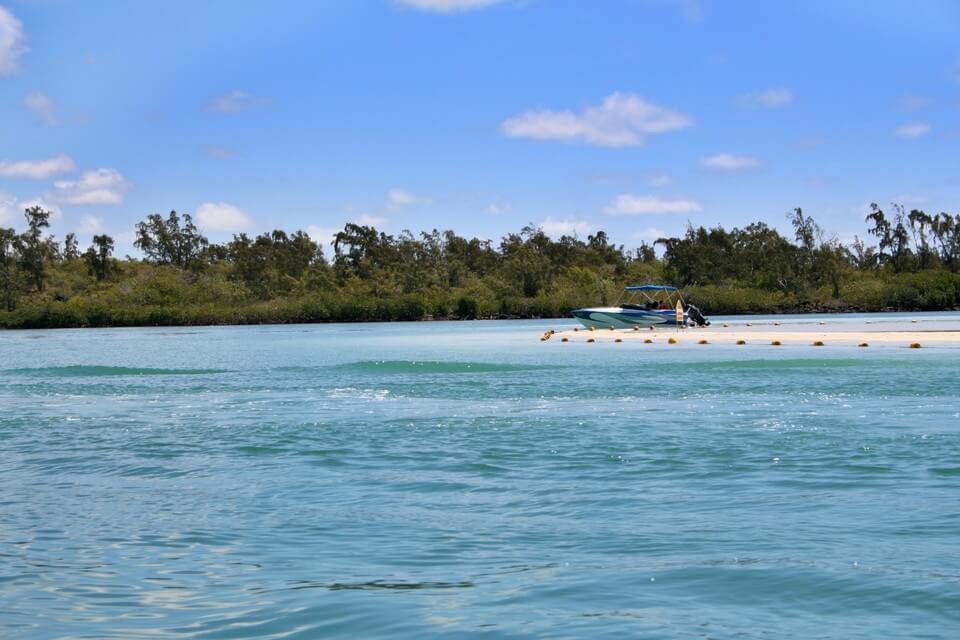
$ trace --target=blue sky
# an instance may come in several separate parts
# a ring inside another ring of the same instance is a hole
[[[233,232],[302,228],[324,241],[347,221],[370,223],[391,233],[442,228],[493,239],[533,221],[552,234],[605,230],[628,247],[693,224],[736,226],[760,219],[787,230],[786,212],[799,205],[843,241],[864,232],[863,216],[870,201],[938,211],[960,212],[960,5],[953,0],[913,2],[717,2],[690,0],[353,0],[249,2],[74,2],[55,0],[0,0],[0,225],[21,227],[21,208],[38,201],[57,211],[53,232],[78,231],[82,243],[101,231],[115,236],[120,253],[132,252],[132,226],[151,212],[192,213],[212,239],[228,239]]]

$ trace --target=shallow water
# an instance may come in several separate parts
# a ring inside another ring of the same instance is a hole
[[[568,321],[487,322],[0,332],[0,638],[262,637],[311,638],[324,635],[443,637],[485,636],[767,638],[957,637],[960,608],[960,350],[832,347],[673,347],[635,343],[539,343],[539,334]]]

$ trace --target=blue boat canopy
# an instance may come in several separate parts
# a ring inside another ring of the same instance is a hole
[[[676,287],[665,285],[635,285],[631,286],[626,286],[624,291],[679,291]]]

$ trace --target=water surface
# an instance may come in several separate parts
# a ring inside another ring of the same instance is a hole
[[[12,638],[281,637],[516,637],[956,637],[960,613],[960,349],[675,346],[538,342],[539,333],[568,321],[486,322],[0,332],[0,636]]]

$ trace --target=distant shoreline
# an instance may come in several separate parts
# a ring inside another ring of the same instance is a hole
[[[443,317],[424,317],[417,319],[364,319],[360,320],[340,319],[311,320],[307,319],[276,320],[270,321],[243,321],[177,322],[90,324],[71,324],[36,326],[0,326],[0,331],[22,331],[78,329],[95,329],[179,327],[225,327],[341,324],[377,324],[403,322],[416,323],[522,320],[537,320],[550,321],[563,320],[576,321],[572,316],[500,315],[471,318]],[[717,317],[742,316],[746,317],[799,315],[804,316],[869,314],[922,313],[943,313],[960,312],[960,308],[933,310],[907,309],[887,309],[876,311],[856,309],[823,309],[813,310],[800,308],[788,310],[724,313],[712,314]],[[709,321],[711,314],[706,314]]]

